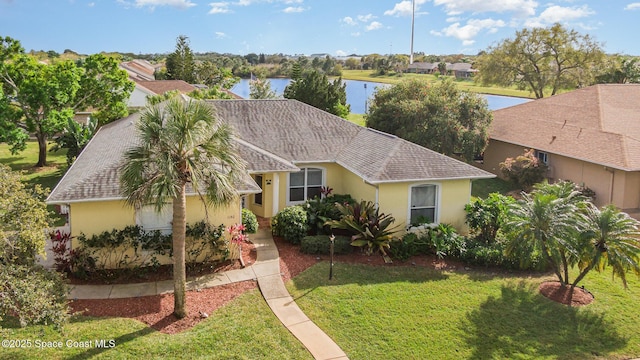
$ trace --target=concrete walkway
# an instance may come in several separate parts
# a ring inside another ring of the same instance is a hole
[[[187,286],[188,290],[218,286],[248,280],[257,280],[260,290],[268,305],[282,323],[309,351],[315,359],[327,360],[332,359],[348,359],[346,355],[335,342],[318,327],[302,312],[286,289],[280,273],[279,254],[269,230],[262,229],[250,238],[256,247],[257,255],[256,263],[243,269],[232,270],[201,277],[188,281]],[[75,285],[71,287],[70,299],[108,299],[147,296],[169,293],[173,293],[173,280],[166,280],[157,282],[130,284],[98,285]]]

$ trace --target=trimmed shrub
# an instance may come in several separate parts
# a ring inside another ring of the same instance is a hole
[[[258,223],[257,218],[255,214],[249,210],[243,207],[242,212],[242,224],[244,225],[245,229],[244,233],[249,233],[253,234],[257,232],[258,228]]]
[[[509,270],[529,270],[542,271],[546,269],[546,263],[541,254],[535,251],[520,251],[509,256],[505,255],[506,242],[502,240],[495,242],[491,244],[487,244],[473,240],[468,240],[466,244],[466,251],[460,255],[460,259],[469,264],[473,265],[489,267],[498,267]]]
[[[330,240],[328,235],[317,235],[315,236],[307,236],[302,239],[300,249],[303,253],[310,254],[330,254]],[[346,254],[351,253],[352,249],[350,238],[345,236],[336,236],[334,242],[334,254]]]
[[[414,233],[406,233],[401,239],[391,242],[389,250],[391,256],[396,259],[403,261],[407,261],[410,257],[418,255],[429,253],[430,244],[427,237],[420,237]]]
[[[68,289],[60,273],[49,271],[39,266],[7,265],[0,265],[0,320],[6,316],[16,316],[21,327],[37,324],[47,325],[52,324],[59,329],[68,321],[69,308],[67,304],[67,297]]]
[[[303,237],[307,235],[308,227],[307,221],[308,217],[306,212],[302,206],[291,206],[284,209],[272,218],[272,231],[274,236],[282,236],[289,242],[293,244],[300,244]]]
[[[503,162],[499,164],[501,170],[504,176],[522,189],[525,190],[529,190],[534,184],[544,181],[548,169],[547,165],[542,162],[536,157],[534,149],[525,149],[524,153],[515,158],[508,158]]]

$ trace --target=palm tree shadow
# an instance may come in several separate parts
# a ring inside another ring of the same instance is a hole
[[[594,356],[603,356],[612,351],[623,347],[628,343],[628,339],[618,333],[614,325],[607,320],[604,315],[585,308],[570,307],[552,302],[539,294],[536,286],[521,281],[517,284],[511,283],[502,287],[500,297],[490,297],[476,310],[470,311],[464,324],[467,345],[473,349],[473,359],[539,357],[582,358]]]
[[[96,342],[92,344],[94,347],[86,351],[69,358],[71,360],[89,359],[113,349],[114,348],[121,346],[125,343],[150,334],[157,332],[156,330],[150,327],[144,327],[137,331],[125,334],[113,339],[98,339],[101,340],[106,340],[103,347],[96,346]],[[114,340],[110,344],[109,340]]]

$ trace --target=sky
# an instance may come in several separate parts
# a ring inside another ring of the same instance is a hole
[[[192,51],[227,53],[244,55],[250,53],[304,55],[327,53],[335,56],[397,53],[410,54],[412,1],[405,0],[148,0],[0,0],[0,36],[9,36],[20,41],[26,50],[53,50],[59,52],[69,49],[82,54],[117,51],[138,54],[173,52],[178,35],[187,35]],[[601,44],[606,52],[640,56],[640,2],[629,0],[415,0],[415,30],[414,51],[429,54],[475,54],[507,38],[513,38],[518,30],[527,27],[545,27],[557,22],[582,34],[588,34]]]

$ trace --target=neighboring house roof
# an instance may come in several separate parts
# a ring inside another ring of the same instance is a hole
[[[180,92],[185,94],[193,91],[197,89],[196,87],[182,80],[158,80],[148,81],[136,79],[133,79],[137,84],[151,91],[156,94],[160,95],[173,90],[177,90]]]
[[[391,135],[356,125],[341,118],[298,101],[287,99],[275,99],[273,100],[206,100],[214,105],[220,117],[232,125],[236,130],[239,138],[267,152],[299,166],[310,163],[335,162],[373,184],[388,182],[421,181],[466,178],[488,178],[494,175],[467,164]]]
[[[490,131],[490,139],[502,141],[582,160],[627,171],[640,171],[640,85],[632,84],[601,84],[495,111]]]
[[[131,61],[123,62],[119,65],[126,70],[131,78],[145,80],[155,80],[155,75],[154,75],[156,67],[147,61],[139,59],[136,59]]]
[[[277,99],[273,100],[206,100],[207,103],[213,104],[219,117],[234,127],[237,137],[235,141],[250,173],[265,172],[285,172],[298,171],[300,166],[307,164],[332,162],[340,165],[372,184],[392,182],[425,181],[456,179],[490,178],[494,175],[470,165],[388,134],[356,125],[336,116],[295,100]],[[92,200],[121,199],[118,170],[126,150],[136,144],[135,122],[140,118],[138,113],[102,127],[94,137],[47,199],[48,203],[65,203]],[[244,192],[258,192],[258,186],[249,178],[238,187]]]
[[[411,69],[417,69],[430,70],[437,69],[438,65],[437,63],[419,62],[415,62],[412,64],[408,65],[408,68]]]

